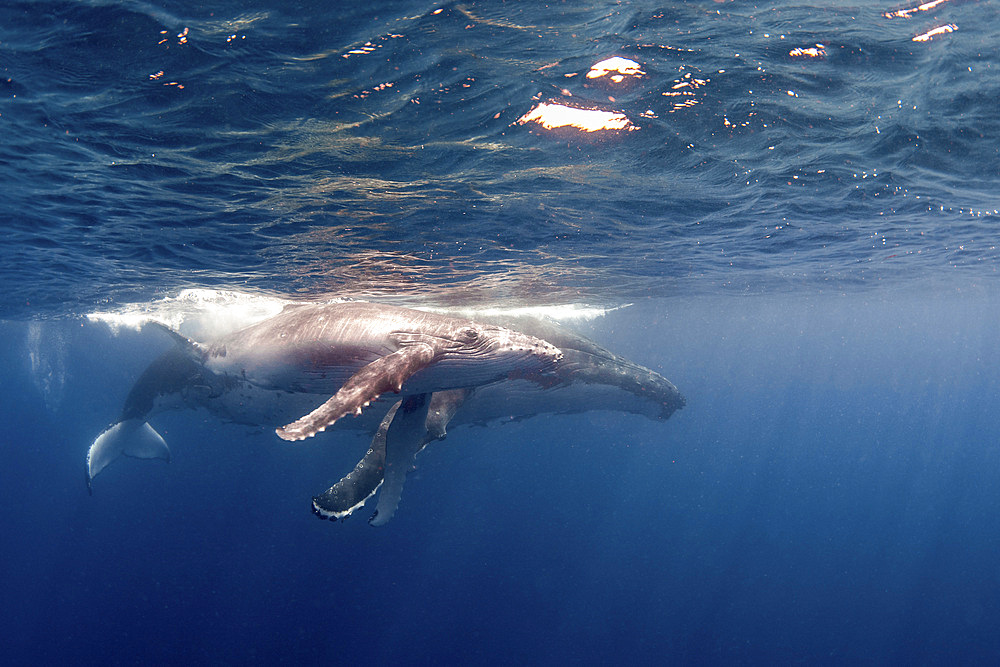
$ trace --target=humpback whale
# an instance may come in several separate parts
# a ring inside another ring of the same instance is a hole
[[[366,454],[350,473],[324,492],[313,498],[313,513],[324,519],[344,519],[360,508],[379,490],[379,498],[375,512],[369,520],[372,525],[383,525],[392,517],[399,503],[404,478],[416,454],[431,442],[444,438],[448,425],[485,424],[502,419],[521,419],[545,413],[574,413],[595,410],[617,410],[644,415],[655,420],[666,420],[687,402],[671,382],[657,373],[617,355],[589,340],[549,321],[531,317],[476,317],[508,326],[556,344],[563,352],[563,357],[539,377],[529,380],[511,378],[491,384],[434,393],[424,409],[412,403],[398,402],[386,413]],[[388,464],[396,461],[404,463],[393,467]]]
[[[493,324],[365,301],[328,304],[297,304],[286,306],[278,315],[203,345],[166,329],[178,344],[147,367],[128,394],[118,421],[98,436],[87,453],[87,486],[101,470],[122,455],[169,460],[169,448],[147,421],[161,410],[184,407],[205,407],[224,418],[243,423],[280,423],[291,417],[299,417],[275,430],[285,440],[303,440],[325,430],[347,414],[357,415],[388,391],[406,397],[412,412],[426,411],[432,400],[408,399],[442,391],[478,386],[511,377],[529,378],[548,369],[563,357],[559,348],[541,339]],[[397,430],[410,423],[424,422],[417,417],[401,420]],[[399,441],[413,440],[407,433]]]

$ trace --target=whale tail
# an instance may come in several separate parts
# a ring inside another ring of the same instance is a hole
[[[92,492],[92,480],[98,473],[122,455],[145,459],[159,459],[169,462],[170,452],[165,441],[147,422],[137,419],[126,419],[110,427],[98,436],[88,450],[87,461],[87,477],[88,491]]]

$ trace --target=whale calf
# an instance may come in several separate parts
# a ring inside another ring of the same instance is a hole
[[[178,345],[150,364],[129,392],[118,421],[96,438],[87,455],[88,486],[101,470],[122,455],[169,460],[169,449],[147,420],[161,410],[184,407],[205,407],[224,418],[243,423],[263,423],[263,419],[299,418],[275,429],[284,440],[299,440],[314,436],[347,415],[361,415],[370,404],[389,391],[407,397],[482,385],[510,377],[529,378],[546,370],[563,358],[560,349],[545,340],[493,324],[394,306],[364,302],[287,305],[278,315],[205,344],[190,340],[170,331]],[[430,405],[429,398],[419,405]]]

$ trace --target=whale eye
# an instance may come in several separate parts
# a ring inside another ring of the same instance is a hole
[[[466,343],[472,343],[476,342],[479,338],[479,332],[475,328],[471,327],[466,327],[459,334],[462,341]]]

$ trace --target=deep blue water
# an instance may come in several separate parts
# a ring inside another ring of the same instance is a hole
[[[1000,4],[992,1],[895,4],[692,2],[669,3],[221,3],[0,2],[0,378],[0,448],[2,656],[14,664],[335,663],[609,664],[627,661],[684,664],[985,664],[1000,658],[1000,497],[998,218],[1000,207]],[[585,335],[673,380],[689,403],[667,422],[599,411],[457,430],[420,456],[393,521],[376,530],[358,516],[334,525],[311,516],[308,499],[350,470],[369,440],[351,432],[291,445],[262,429],[223,423],[204,412],[173,412],[154,419],[174,450],[171,464],[123,460],[106,470],[89,497],[82,467],[88,445],[117,415],[134,379],[168,343],[154,331],[113,330],[87,313],[196,308],[178,296],[187,288],[219,290],[198,317],[221,326],[245,299],[363,297],[416,305],[627,307],[571,323]],[[543,102],[623,114],[636,130],[587,133],[517,122]],[[613,55],[636,61],[644,74],[617,84],[585,76],[592,65]]]

